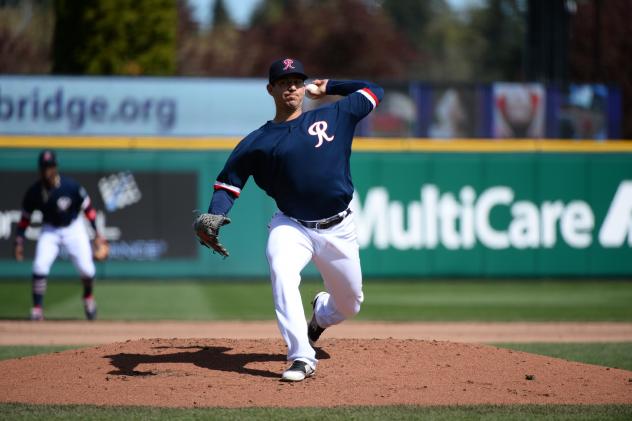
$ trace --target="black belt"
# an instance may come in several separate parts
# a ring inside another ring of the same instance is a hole
[[[349,208],[344,211],[338,214],[328,218],[316,221],[305,221],[297,219],[295,220],[305,227],[312,229],[326,229],[334,226],[338,224],[343,221],[346,217],[353,212]]]

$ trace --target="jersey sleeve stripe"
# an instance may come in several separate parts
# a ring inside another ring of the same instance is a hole
[[[216,190],[223,189],[228,191],[237,197],[239,197],[241,192],[241,189],[237,187],[217,181],[214,185],[214,190]]]
[[[30,214],[27,214],[23,213],[20,220],[18,224],[18,229],[21,230],[26,230],[26,229],[30,224]]]
[[[373,107],[373,109],[375,109],[379,103],[379,101],[377,97],[371,90],[367,88],[364,88],[357,91],[358,92],[365,96],[371,103]]]
[[[91,208],[85,210],[85,214],[89,221],[93,221],[96,220],[97,214],[97,213],[95,209],[91,207]]]

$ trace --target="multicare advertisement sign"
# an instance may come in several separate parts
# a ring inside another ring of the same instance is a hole
[[[360,245],[363,251],[365,271],[386,275],[395,272],[401,275],[475,275],[479,276],[617,275],[632,273],[632,175],[632,156],[627,154],[549,154],[541,153],[513,154],[392,154],[384,156],[356,155],[355,171],[356,193],[353,203]]]

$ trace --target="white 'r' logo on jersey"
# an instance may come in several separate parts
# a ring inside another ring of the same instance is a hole
[[[326,132],[328,125],[326,121],[319,121],[314,123],[309,127],[308,131],[309,135],[318,136],[318,142],[315,148],[319,147],[323,144],[323,140],[330,142],[334,140],[335,135],[328,136]]]

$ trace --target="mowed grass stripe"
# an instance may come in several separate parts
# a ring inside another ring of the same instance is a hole
[[[618,368],[632,371],[632,342],[625,342],[621,343],[506,343],[494,344],[495,346],[531,353],[543,355],[573,361],[604,366],[614,368]]]
[[[199,320],[222,319],[222,313],[216,311],[206,292],[206,284],[197,282],[123,282],[103,282],[98,285],[96,295],[99,305],[100,319],[129,320],[152,319],[181,320]]]
[[[412,320],[447,321],[476,320],[482,321],[632,321],[632,281],[551,281],[547,282],[526,280],[516,281],[499,281],[439,281],[415,283],[401,282],[367,282],[364,307],[358,318],[400,321]]]
[[[109,282],[96,282],[95,291],[100,319],[125,320],[162,319],[185,320],[204,320],[222,318],[213,312],[212,305],[206,300],[205,283],[189,282],[129,282],[125,281]],[[82,288],[80,282],[56,280],[50,283],[44,301],[45,315],[46,319],[83,319]],[[0,286],[0,318],[27,318],[31,305],[31,291],[30,282],[2,282]]]
[[[408,321],[632,321],[632,281],[537,281],[533,280],[507,281],[465,281],[443,280],[397,281],[372,279],[365,282],[365,301],[357,320]],[[267,280],[247,282],[243,281],[208,282],[200,281],[118,281],[98,281],[95,291],[99,307],[99,318],[105,320],[273,320],[275,316],[270,284]],[[57,281],[50,282],[44,309],[48,318],[83,318],[80,296],[82,287],[75,281]],[[30,305],[30,282],[0,282],[0,318],[26,318]],[[315,293],[323,289],[321,281],[304,281],[301,287],[306,316],[311,314],[310,302]]]
[[[62,351],[69,349],[75,349],[82,348],[79,346],[57,345],[47,345],[43,346],[31,345],[14,345],[10,346],[0,346],[0,360],[12,359],[30,356],[34,355],[45,354]]]
[[[632,420],[632,405],[524,405],[502,406],[490,405],[447,407],[429,407],[407,406],[314,408],[249,408],[241,409],[207,408],[184,409],[139,407],[112,407],[65,405],[0,404],[0,413],[12,420],[66,420],[70,419],[111,420],[123,419],[128,420],[172,420],[177,419],[196,420],[200,419],[227,420],[309,420],[320,421],[324,419],[336,421],[361,420],[406,420],[419,419],[435,421],[468,420],[504,421],[527,420],[581,421],[592,420]]]

